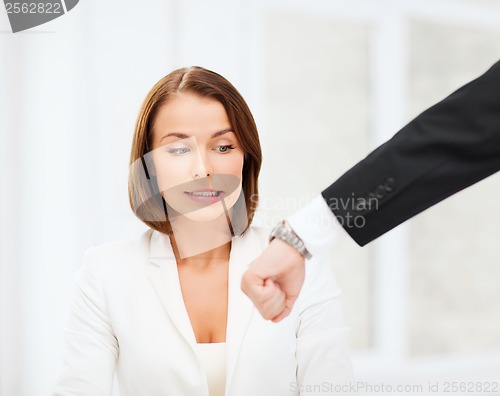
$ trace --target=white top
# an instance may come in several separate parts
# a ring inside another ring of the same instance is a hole
[[[210,396],[224,396],[225,392],[226,374],[226,342],[220,342],[218,343],[197,343],[197,348],[201,363],[206,374],[208,383],[209,393]]]

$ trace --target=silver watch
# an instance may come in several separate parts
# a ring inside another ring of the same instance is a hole
[[[310,259],[312,256],[306,248],[304,243],[285,220],[281,220],[272,230],[269,239],[270,243],[275,237],[285,242],[295,249],[306,259]]]

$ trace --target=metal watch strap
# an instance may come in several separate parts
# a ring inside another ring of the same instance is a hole
[[[282,220],[275,226],[271,232],[269,239],[270,243],[275,237],[283,241],[288,244],[300,253],[306,259],[310,259],[312,256],[306,248],[304,243],[285,220]]]

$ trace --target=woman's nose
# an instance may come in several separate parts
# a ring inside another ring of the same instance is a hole
[[[195,158],[192,169],[192,176],[195,178],[199,178],[209,176],[211,176],[213,172],[212,168],[208,162],[207,156],[202,154],[201,152],[198,152],[198,155],[195,156]]]

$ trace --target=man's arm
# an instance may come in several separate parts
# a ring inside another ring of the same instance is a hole
[[[500,61],[482,75],[458,90],[414,119],[391,139],[379,147],[322,192],[322,197],[340,224],[359,245],[363,246],[410,218],[442,200],[500,170]],[[294,248],[283,243],[272,245],[268,249],[256,260],[243,276],[242,289],[252,300],[261,313],[266,299],[277,300],[280,294],[282,303],[265,312],[265,317],[278,321],[285,317],[291,309],[297,297],[297,281],[291,281],[287,268],[294,274],[304,270],[304,258],[291,254]],[[300,236],[310,233],[302,221],[292,222],[292,228]],[[324,215],[324,210],[318,208],[312,216],[319,222]],[[273,265],[268,252],[272,248],[272,257],[280,257],[280,266]],[[272,287],[265,287],[265,279],[271,275],[273,279]],[[289,283],[294,285],[289,294]],[[304,242],[309,249],[306,237]],[[338,232],[332,227],[332,232]]]
[[[486,73],[461,88],[417,117],[384,144],[379,147],[322,192],[323,197],[342,226],[359,245],[363,246],[410,218],[442,200],[500,170],[500,62],[496,62]]]

